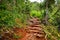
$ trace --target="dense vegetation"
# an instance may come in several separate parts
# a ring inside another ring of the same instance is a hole
[[[44,1],[40,3],[36,2],[31,2],[28,0],[0,0],[0,28],[5,28],[6,27],[11,28],[16,27],[25,27],[26,23],[27,25],[27,20],[31,18],[32,17],[38,17],[43,25],[44,25],[44,30],[47,34],[49,39],[50,37],[50,40],[54,40],[52,38],[56,37],[57,40],[60,40],[60,33],[59,35],[60,29],[60,0],[44,0]],[[23,26],[23,25],[24,25],[25,26]]]

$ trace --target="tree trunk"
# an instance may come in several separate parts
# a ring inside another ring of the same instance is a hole
[[[46,11],[45,9],[46,13],[45,19],[46,25],[48,25],[48,15],[49,11],[48,6],[48,0],[46,0]]]

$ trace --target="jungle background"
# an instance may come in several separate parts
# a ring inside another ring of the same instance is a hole
[[[60,40],[60,0],[45,0],[41,2],[40,3],[35,1],[36,2],[32,2],[29,0],[0,0],[0,39],[2,34],[3,36],[2,32],[4,32],[4,29],[8,31],[15,27],[20,27],[18,28],[26,27],[27,23],[28,25],[27,21],[32,17],[36,17],[40,19],[41,23],[43,26],[44,30],[47,35],[47,36],[49,39],[50,40],[57,39],[55,40]],[[15,35],[14,37],[16,37]]]

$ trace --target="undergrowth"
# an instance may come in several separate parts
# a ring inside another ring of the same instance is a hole
[[[44,30],[46,34],[46,36],[48,39],[49,40],[60,40],[60,33],[58,31],[56,26],[55,26],[49,25],[51,26],[43,26]]]

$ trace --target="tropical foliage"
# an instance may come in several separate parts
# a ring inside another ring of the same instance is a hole
[[[0,0],[0,28],[3,28],[3,27],[8,27],[9,29],[10,27],[23,27],[23,25],[29,24],[27,22],[28,19],[30,19],[31,17],[38,17],[40,20],[41,22],[44,26],[48,26],[48,27],[44,27],[45,29],[44,30],[47,33],[48,37],[50,37],[50,39],[54,32],[54,36],[53,37],[55,36],[57,40],[60,40],[59,38],[60,38],[60,35],[59,35],[58,30],[60,32],[60,0],[45,0],[42,2],[39,3],[35,1],[35,2],[30,2],[30,0]],[[48,33],[50,31],[50,33]],[[56,30],[54,31],[54,30]],[[51,32],[51,31],[53,31]],[[25,26],[24,26],[25,27]],[[56,28],[56,29],[55,29]],[[55,35],[56,34],[56,35]],[[58,38],[58,39],[57,38]],[[51,40],[52,40],[52,39]]]

